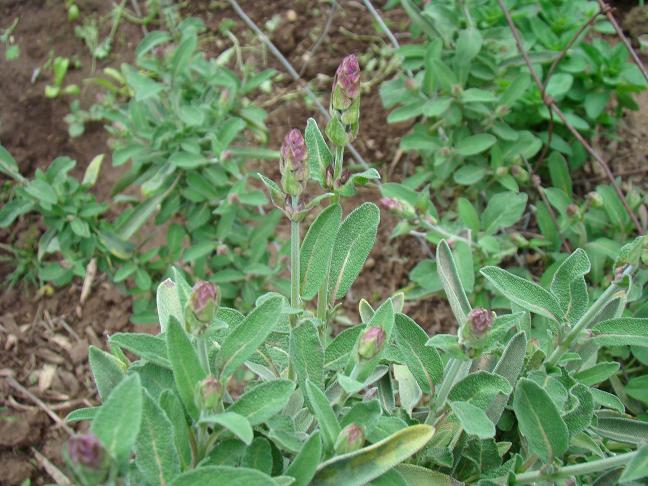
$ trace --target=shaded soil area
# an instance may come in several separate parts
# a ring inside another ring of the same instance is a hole
[[[0,484],[19,484],[29,477],[34,485],[53,482],[46,470],[47,460],[62,469],[61,451],[68,433],[43,410],[62,418],[72,409],[96,403],[96,394],[87,362],[87,345],[105,346],[105,335],[130,328],[130,300],[98,275],[85,304],[80,303],[81,281],[65,289],[4,289],[0,295],[0,479]],[[75,174],[81,176],[87,163],[100,152],[108,155],[95,190],[99,200],[107,200],[120,173],[110,167],[108,137],[101,124],[88,124],[82,137],[70,139],[63,117],[69,113],[70,97],[45,98],[44,87],[51,82],[52,72],[41,69],[51,55],[77,58],[82,66],[69,72],[64,82],[81,86],[81,104],[87,108],[93,101],[97,91],[83,80],[92,76],[90,56],[58,0],[1,0],[0,5],[0,29],[19,17],[14,35],[21,49],[20,59],[11,63],[0,57],[0,143],[13,154],[25,176],[47,166],[54,157],[65,154],[79,161]],[[341,0],[331,18],[331,2],[316,0],[240,1],[241,7],[271,38],[327,107],[331,79],[340,60],[348,53],[358,54],[364,67],[370,58],[376,60],[377,67],[365,73],[366,89],[363,93],[360,134],[354,144],[365,160],[379,169],[383,180],[401,180],[416,162],[397,154],[399,139],[409,126],[387,127],[378,92],[379,81],[390,74],[384,63],[385,41],[372,18],[359,1]],[[377,242],[359,278],[344,302],[344,310],[354,317],[360,297],[376,304],[407,284],[407,276],[412,267],[427,255],[427,250],[415,238],[388,239],[397,219],[383,211]],[[255,60],[260,68],[273,67],[283,74],[286,70],[264,48],[225,1],[188,1],[182,14],[200,16],[213,34],[205,47],[214,55],[231,46],[231,40],[217,32],[226,21],[243,47],[243,54]],[[270,93],[263,94],[255,101],[268,110],[269,146],[278,148],[285,133],[292,127],[303,127],[308,117],[314,117],[322,127],[326,121],[300,91],[300,85],[284,73]],[[615,170],[641,169],[646,163],[646,109],[640,115],[630,114],[616,150]],[[454,324],[447,305],[441,297],[407,304],[406,311],[431,333],[450,330]],[[118,30],[110,57],[97,63],[96,70],[130,61],[142,33],[140,27],[124,21]],[[111,1],[78,0],[82,15],[109,15]],[[385,13],[386,22],[401,39],[406,39],[406,16],[397,9]],[[37,221],[23,220],[20,230],[0,230],[0,242],[13,245]],[[375,188],[366,188],[345,205],[346,211],[365,201],[377,202],[380,196]],[[260,168],[276,179],[278,167],[266,164]],[[7,276],[10,266],[0,263],[0,280]],[[375,1],[376,8],[386,2]],[[639,100],[645,106],[646,96]]]

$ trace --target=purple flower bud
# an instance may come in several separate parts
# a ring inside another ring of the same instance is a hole
[[[290,162],[292,167],[299,165],[307,158],[307,150],[304,138],[299,129],[292,128],[284,138],[281,150],[281,156],[286,162]]]
[[[346,454],[358,450],[364,445],[365,437],[362,427],[354,423],[351,423],[341,430],[336,440],[334,447],[337,454]]]
[[[379,202],[382,206],[391,211],[398,211],[401,207],[400,203],[396,199],[387,197],[382,197]]]
[[[98,469],[101,465],[104,457],[102,444],[96,436],[91,434],[76,435],[71,437],[68,442],[68,453],[71,460],[74,464],[84,466],[91,469]]]
[[[307,149],[303,135],[298,129],[292,129],[285,137],[280,152],[280,170],[282,177],[282,186],[284,191],[291,196],[299,195],[303,190],[304,186],[308,179],[309,175],[309,167],[306,161],[307,157]]]
[[[362,359],[369,360],[376,356],[382,349],[386,338],[386,334],[383,328],[378,326],[373,326],[368,328],[367,328],[361,336],[358,345],[358,356]]]
[[[218,309],[220,301],[220,289],[215,285],[209,282],[202,281],[198,281],[193,288],[185,309],[185,324],[188,331],[199,335],[212,321]]]
[[[218,407],[224,394],[224,390],[222,385],[214,376],[210,376],[201,381],[197,389],[196,399],[195,399],[197,407],[202,410],[213,411]]]
[[[360,68],[358,60],[355,55],[352,54],[347,56],[343,59],[336,72],[336,85],[340,86],[346,96],[351,99],[355,99],[359,95],[360,81]]]
[[[470,324],[472,332],[476,335],[481,335],[488,331],[492,327],[493,317],[493,313],[490,311],[483,308],[474,308],[470,313],[468,317]]]

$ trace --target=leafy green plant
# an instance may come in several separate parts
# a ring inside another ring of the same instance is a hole
[[[5,54],[5,58],[8,62],[16,59],[20,56],[20,46],[16,43],[13,34],[20,18],[16,18],[11,25],[4,29],[0,29],[0,41],[4,46]]]
[[[99,203],[89,190],[95,184],[104,155],[96,156],[87,166],[83,179],[79,181],[69,174],[77,163],[68,157],[59,157],[52,162],[45,172],[38,169],[32,179],[26,179],[19,172],[16,162],[4,148],[0,145],[0,171],[14,180],[9,198],[0,211],[0,228],[6,228],[13,224],[16,218],[32,212],[41,216],[45,231],[29,231],[22,237],[28,239],[15,247],[3,246],[5,250],[14,253],[16,270],[10,281],[15,284],[20,277],[32,282],[52,282],[57,285],[67,284],[74,276],[84,277],[87,266],[92,258],[107,251],[103,241],[110,236],[108,224],[100,218],[108,208],[107,204]],[[36,239],[36,235],[40,235],[37,242],[31,240]],[[48,258],[57,255],[56,259]]]
[[[212,283],[198,282],[192,288],[177,269],[157,288],[159,335],[120,333],[109,337],[110,353],[91,347],[90,364],[103,404],[70,413],[68,421],[91,420],[90,433],[72,438],[67,456],[80,484],[114,484],[124,477],[136,484],[195,485],[226,481],[230,484],[414,484],[522,484],[575,478],[590,485],[598,477],[613,475],[625,484],[646,477],[646,423],[625,414],[624,402],[605,389],[608,378],[618,369],[618,363],[599,359],[609,349],[630,346],[648,347],[645,319],[624,315],[625,302],[642,287],[633,277],[648,259],[648,239],[642,237],[623,248],[617,260],[618,273],[601,296],[591,301],[585,277],[591,266],[584,250],[574,252],[559,266],[547,288],[492,265],[481,269],[487,284],[503,298],[494,305],[502,314],[470,305],[449,245],[441,240],[437,250],[437,272],[459,327],[457,335],[430,336],[403,312],[404,297],[400,293],[375,306],[364,300],[359,305],[360,322],[333,337],[332,326],[337,301],[345,296],[374,244],[380,210],[367,202],[342,218],[341,196],[364,178],[344,170],[343,147],[357,133],[359,68],[355,58],[345,58],[335,78],[327,130],[332,151],[314,122],[309,119],[305,139],[297,129],[287,134],[281,152],[281,182],[263,178],[273,200],[291,221],[291,298],[273,292],[261,296],[247,315],[220,305],[220,289]],[[333,202],[319,213],[302,240],[300,228],[304,216],[326,198]],[[309,178],[319,183],[326,193],[307,200]]]
[[[56,98],[61,94],[78,95],[80,91],[78,86],[73,84],[63,87],[64,80],[70,66],[70,60],[69,58],[57,56],[58,57],[52,58],[51,67],[53,75],[52,84],[45,87],[45,96],[48,98]]]
[[[250,66],[242,66],[242,79],[225,67],[229,57],[207,59],[199,47],[203,23],[195,18],[171,25],[169,31],[154,31],[145,37],[136,50],[136,66],[123,64],[121,70],[105,69],[107,77],[94,80],[105,88],[103,100],[85,112],[76,104],[67,119],[72,135],[82,134],[84,121],[91,120],[105,121],[114,141],[113,166],[130,164],[129,169],[115,187],[116,200],[132,204],[115,222],[117,235],[129,240],[135,233],[133,224],[155,215],[155,224],[160,228],[167,227],[167,243],[154,249],[143,266],[131,261],[116,275],[119,281],[133,278],[142,267],[148,275],[161,276],[171,264],[182,259],[193,275],[218,282],[227,303],[239,298],[242,309],[250,308],[257,296],[261,283],[276,275],[277,268],[269,259],[267,246],[281,215],[277,213],[264,214],[263,206],[268,202],[265,195],[251,184],[244,165],[251,159],[277,158],[277,151],[235,144],[254,136],[259,143],[266,143],[265,112],[248,102],[247,97],[260,88],[267,89],[275,71],[256,72]],[[151,278],[135,279],[135,294],[142,297],[136,304],[136,314],[150,315]],[[123,194],[131,187],[139,187],[143,198],[137,201]]]
[[[603,285],[618,250],[633,232],[629,215],[612,187],[600,185],[590,198],[579,197],[572,187],[571,174],[582,166],[587,157],[583,148],[558,118],[552,119],[540,90],[534,85],[496,1],[428,3],[421,12],[411,0],[401,2],[413,21],[413,31],[425,37],[428,43],[402,46],[403,67],[414,72],[413,79],[398,77],[381,85],[384,106],[396,108],[389,115],[390,122],[417,121],[401,142],[401,149],[418,153],[424,163],[401,184],[389,183],[381,186],[385,204],[402,218],[393,235],[413,234],[434,244],[446,238],[462,256],[460,272],[464,285],[480,302],[489,300],[482,286],[475,287],[475,272],[484,265],[494,265],[522,253],[541,267],[553,269],[568,255],[570,248],[584,247],[594,263],[593,285]],[[622,45],[613,47],[603,40],[574,42],[589,19],[597,30],[610,29],[610,25],[596,16],[598,9],[592,2],[515,2],[509,5],[532,62],[546,85],[545,94],[560,104],[569,122],[586,135],[607,127],[609,137],[624,108],[637,109],[631,94],[646,87],[636,66],[629,61]],[[411,299],[440,291],[441,281],[433,276],[436,263],[433,257],[420,263],[410,275],[413,283],[407,294]],[[631,189],[627,199],[629,211],[638,213],[643,195]]]

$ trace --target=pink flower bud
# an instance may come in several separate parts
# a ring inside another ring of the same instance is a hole
[[[71,437],[68,442],[68,453],[71,460],[74,464],[84,466],[91,469],[97,469],[101,466],[104,456],[102,444],[96,436],[91,434],[77,435]]]
[[[220,301],[220,291],[218,287],[210,282],[198,281],[194,286],[189,300],[185,314],[187,329],[191,332],[199,332],[211,323],[218,309]]]
[[[393,211],[398,211],[401,207],[400,203],[396,199],[387,197],[384,197],[379,200],[380,204],[388,210]]]
[[[476,335],[482,335],[492,327],[493,317],[493,313],[490,311],[483,308],[474,308],[470,313],[468,317],[470,324],[472,332]]]
[[[209,376],[199,383],[196,396],[196,405],[199,409],[209,411],[214,411],[219,405],[224,393],[223,385],[213,376]]]
[[[307,158],[307,150],[304,138],[299,129],[292,128],[285,137],[281,149],[281,156],[285,162],[290,162],[291,168],[301,164]]]
[[[382,349],[386,338],[386,334],[383,328],[378,326],[373,326],[368,328],[367,328],[361,336],[358,345],[358,356],[362,359],[369,360],[376,356]]]
[[[303,190],[309,176],[309,166],[307,162],[307,148],[302,133],[297,129],[293,129],[285,136],[280,153],[280,170],[282,177],[281,181],[283,190],[291,196],[299,195]]]
[[[355,99],[359,95],[360,81],[360,68],[358,60],[355,55],[352,54],[347,56],[343,59],[336,72],[336,85],[340,87],[345,95],[351,99]]]
[[[364,445],[365,437],[362,427],[354,423],[351,423],[344,428],[339,434],[336,440],[334,447],[337,454],[344,454],[358,450]]]

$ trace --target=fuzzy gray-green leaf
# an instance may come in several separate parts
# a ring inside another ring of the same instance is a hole
[[[481,272],[499,292],[513,302],[533,313],[539,314],[558,322],[562,321],[564,314],[558,301],[552,294],[540,286],[532,282],[497,267],[492,266],[488,266],[481,269]]]
[[[560,457],[567,449],[569,445],[569,432],[555,405],[547,393],[536,383],[523,377],[518,383],[515,390],[513,402],[513,408],[518,421],[520,433],[527,440],[530,451],[536,454],[546,463],[550,463],[554,457]]]
[[[121,381],[113,390],[98,412],[91,426],[91,430],[100,440],[107,451],[120,462],[127,459],[135,442],[139,432],[142,419],[143,396],[139,375],[132,374]]]
[[[518,378],[523,368],[526,352],[527,342],[525,332],[520,332],[511,338],[498,362],[493,370],[494,373],[505,378],[509,383],[514,388]],[[497,395],[487,410],[487,414],[495,424],[499,421],[509,399],[509,395]]]
[[[359,274],[366,259],[373,247],[380,219],[380,211],[376,205],[371,203],[364,203],[346,217],[339,230],[334,244],[329,273],[329,295],[332,301],[344,296]]]
[[[470,304],[467,298],[457,270],[453,255],[446,241],[444,240],[438,244],[436,255],[437,263],[437,270],[447,297],[458,325],[462,325],[466,321],[467,317],[471,310]]]
[[[290,337],[289,351],[290,361],[294,368],[300,388],[304,389],[306,380],[310,380],[312,383],[321,388],[324,383],[324,354],[317,329],[311,321],[307,320],[292,330]]]
[[[395,315],[396,341],[402,356],[410,371],[413,375],[422,391],[427,394],[431,393],[433,385],[439,383],[443,376],[443,365],[440,357],[436,349],[424,345],[428,339],[428,335],[417,323],[407,316],[399,313]]]
[[[579,248],[563,261],[554,274],[550,288],[551,293],[557,298],[566,317],[569,322],[575,322],[584,314],[588,307],[589,299],[586,283],[584,277],[589,272],[591,267],[589,259],[585,251]]]
[[[308,399],[309,405],[319,424],[324,444],[326,449],[331,450],[337,437],[340,432],[340,426],[336,416],[324,392],[316,385],[307,380],[305,381],[305,394]]]
[[[118,359],[112,355],[96,347],[91,345],[88,353],[90,366],[99,395],[102,400],[105,400],[116,385],[121,382],[125,374],[124,369]]]
[[[648,318],[619,317],[606,320],[595,325],[592,329],[592,338],[595,343],[601,346],[617,346],[630,345],[648,347]]]
[[[334,243],[339,229],[342,210],[340,205],[336,203],[323,210],[310,227],[302,243],[300,269],[301,275],[302,297],[306,300],[312,299],[317,293],[328,272]]]
[[[166,335],[167,348],[169,360],[171,364],[178,393],[187,412],[195,419],[198,417],[199,412],[194,400],[196,387],[199,382],[204,379],[206,374],[201,365],[195,350],[192,345],[187,335],[180,325],[175,319],[171,319]]]
[[[136,441],[135,450],[137,457],[137,467],[150,484],[167,485],[176,476],[180,473],[180,465],[173,438],[173,427],[170,421],[160,407],[146,391],[144,395],[142,421],[140,431]]]
[[[321,434],[319,431],[314,433],[304,444],[299,452],[285,471],[285,475],[295,478],[294,486],[307,486],[315,474],[322,455],[322,443]]]
[[[271,297],[253,310],[224,340],[216,358],[215,366],[220,372],[221,377],[227,378],[253,354],[274,329],[281,315],[283,299],[279,297]]]
[[[392,468],[410,457],[427,444],[434,435],[435,429],[431,425],[418,424],[401,430],[378,442],[369,446],[347,454],[337,456],[319,466],[317,473],[311,482],[311,486],[336,486],[342,484],[346,486],[361,486],[380,476]]]
[[[333,156],[316,122],[313,118],[308,118],[304,136],[308,151],[308,161],[312,178],[322,183],[321,174],[325,173],[326,168],[333,163]]]
[[[252,426],[262,423],[279,413],[288,402],[295,387],[293,382],[286,380],[275,380],[258,385],[243,395],[226,410],[228,412],[234,412],[246,418]]]

